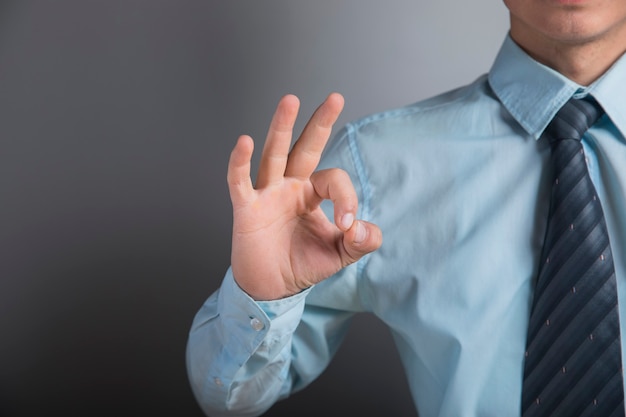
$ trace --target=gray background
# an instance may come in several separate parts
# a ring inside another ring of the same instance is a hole
[[[185,342],[191,319],[206,297],[217,287],[229,262],[231,215],[225,177],[228,154],[238,135],[245,132],[262,141],[276,102],[286,92],[301,96],[303,118],[331,91],[343,92],[347,104],[339,123],[385,108],[403,105],[471,81],[488,69],[509,25],[502,3],[488,0],[354,0],[276,1],[113,0],[1,1],[0,8],[0,416],[202,416],[189,389],[184,363]],[[357,321],[339,355],[324,375],[307,390],[275,406],[266,416],[316,415],[333,410],[349,415],[415,415],[403,374],[385,328],[369,315]]]

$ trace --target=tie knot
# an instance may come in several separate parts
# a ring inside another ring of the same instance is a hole
[[[601,117],[604,112],[600,105],[591,98],[577,99],[572,97],[557,113],[544,132],[551,144],[557,141],[565,139],[571,139],[580,140],[586,131]]]

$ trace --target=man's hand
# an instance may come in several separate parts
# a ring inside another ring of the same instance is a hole
[[[280,100],[271,122],[260,162],[256,185],[251,184],[250,167],[254,144],[249,136],[241,136],[231,154],[228,170],[228,182],[234,217],[232,248],[232,268],[235,279],[240,287],[256,300],[271,300],[290,296],[319,282],[378,248],[382,242],[381,230],[375,225],[355,218],[358,203],[355,190],[347,173],[339,169],[315,171],[334,124],[343,108],[344,100],[340,94],[332,93],[316,110],[290,152],[293,129],[299,107],[299,98],[288,94]],[[331,199],[334,205],[334,224],[328,221],[319,204],[325,199]]]

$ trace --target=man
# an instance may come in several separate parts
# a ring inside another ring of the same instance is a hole
[[[255,186],[250,179],[251,137],[240,136],[230,158],[228,178],[234,217],[232,264],[218,292],[212,294],[194,319],[188,343],[188,372],[198,401],[209,416],[255,416],[267,410],[274,402],[307,385],[320,374],[338,348],[351,317],[359,311],[371,311],[389,326],[399,351],[420,416],[515,416],[548,402],[542,394],[522,403],[529,318],[539,269],[546,259],[542,256],[551,196],[551,146],[543,134],[552,119],[570,98],[591,98],[607,113],[583,137],[584,153],[606,218],[620,297],[626,292],[626,57],[626,2],[622,0],[504,0],[510,14],[510,31],[488,75],[469,85],[408,107],[383,112],[349,124],[326,146],[331,129],[343,106],[342,96],[333,92],[317,109],[290,153],[291,136],[299,100],[288,94],[278,103],[264,147]],[[600,390],[574,414],[564,414],[557,404],[553,415],[579,415],[607,403],[607,394]],[[599,415],[623,415],[622,388],[610,411]],[[619,304],[622,336],[626,319],[626,301]]]

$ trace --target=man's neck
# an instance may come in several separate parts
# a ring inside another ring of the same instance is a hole
[[[566,41],[551,39],[540,33],[528,30],[519,30],[521,22],[512,22],[511,31],[511,36],[516,43],[537,61],[552,68],[573,81],[583,86],[587,86],[602,76],[626,51],[626,26],[617,31],[601,37],[577,41]]]

